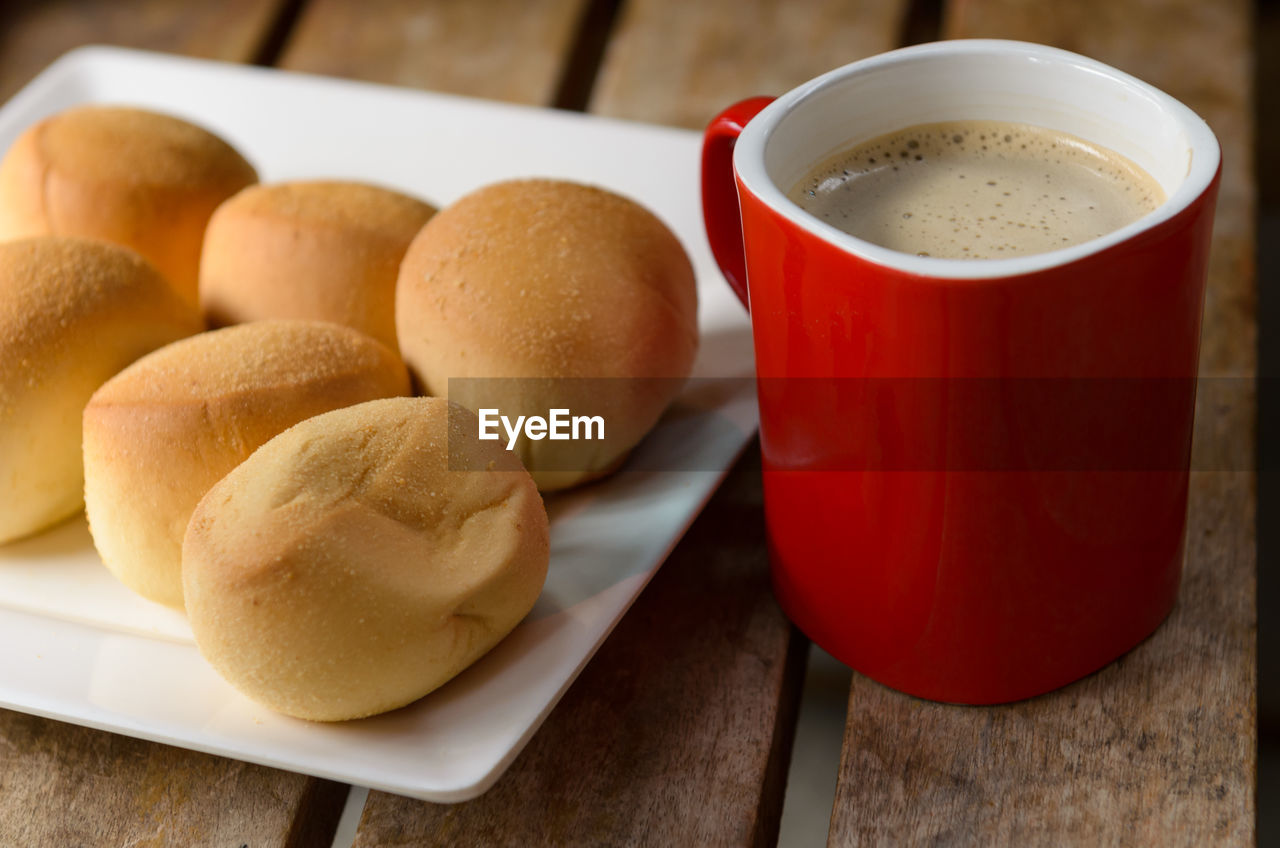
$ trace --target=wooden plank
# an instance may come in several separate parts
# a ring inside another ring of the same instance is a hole
[[[74,3],[19,0],[0,4],[0,102],[6,100],[36,74],[64,52],[85,44],[109,44],[136,47],[230,61],[251,61],[257,54],[284,0],[196,0],[192,2],[173,2],[169,0],[84,0]]]
[[[0,709],[0,845],[42,846],[95,845],[166,846],[170,845],[303,846],[327,844],[336,826],[348,788],[342,785]],[[9,97],[33,75],[68,49],[88,43],[109,43],[233,61],[250,61],[258,56],[283,5],[281,0],[224,0],[177,3],[166,0],[87,0],[79,3],[6,2],[0,10],[0,99]]]
[[[907,6],[906,0],[793,0],[708,0],[696,3],[661,0],[631,0],[625,3],[591,102],[594,113],[701,129],[720,110],[740,99],[761,94],[779,94],[820,73],[896,46]]]
[[[437,844],[498,845],[769,845],[775,842],[807,644],[784,619],[769,591],[763,530],[758,446],[753,444],[642,596],[509,771],[484,797],[458,806],[433,805],[371,792],[356,843],[362,846]],[[819,15],[819,26],[799,25],[763,34],[759,30],[785,18],[780,2],[690,3],[679,0],[629,0],[612,30],[592,107],[597,111],[620,117],[696,126],[736,99],[763,91],[779,92],[827,68],[893,46],[901,18],[902,3],[843,3],[833,11],[809,0],[785,4],[796,20]],[[798,55],[812,53],[779,66],[773,55]]]
[[[343,785],[8,711],[0,711],[0,844],[27,848],[90,845],[166,846],[177,845],[215,845],[294,848],[324,844],[331,839],[348,790]]]
[[[776,839],[783,787],[803,669],[805,642],[795,637],[769,593],[763,530],[758,448],[754,445],[523,753],[495,787],[475,801],[451,806],[428,804],[381,793],[370,793],[356,846],[464,845],[509,846],[612,845],[769,845]]]
[[[1254,838],[1256,739],[1255,475],[1250,471],[1255,453],[1255,281],[1253,271],[1254,205],[1249,7],[1241,0],[1218,4],[1191,0],[1033,4],[1010,0],[956,0],[943,27],[948,36],[1017,38],[1066,47],[1118,66],[1182,98],[1210,122],[1223,144],[1224,171],[1211,264],[1201,359],[1202,375],[1243,375],[1243,380],[1205,382],[1198,405],[1194,465],[1192,479],[1186,563],[1180,600],[1169,620],[1147,641],[1108,668],[1055,694],[1000,708],[953,707],[914,700],[855,675],[830,838],[831,845],[900,843],[1011,845],[1252,845]]]
[[[439,0],[427,4],[416,0],[365,0],[356,4],[343,0],[313,0],[304,11],[286,44],[280,65],[290,69],[532,104],[550,104],[560,82],[587,0],[491,0],[479,4],[468,0]]]

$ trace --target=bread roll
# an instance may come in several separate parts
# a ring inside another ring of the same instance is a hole
[[[397,192],[361,183],[313,181],[251,186],[221,205],[209,223],[202,256],[200,290],[202,308],[210,322],[217,326],[270,318],[303,318],[332,321],[363,331],[397,351],[394,314],[396,281],[400,262],[411,241],[435,210],[432,206]]]
[[[267,320],[194,336],[143,358],[101,387],[84,409],[85,502],[93,540],[105,564],[123,583],[148,599],[182,608],[181,543],[191,512],[208,489],[267,440],[296,423],[317,414],[372,399],[407,394],[410,385],[400,358],[381,344],[349,328],[321,322]]]
[[[201,652],[238,690],[270,707],[299,718],[330,721],[363,717],[403,706],[436,689],[491,649],[528,613],[541,591],[549,563],[548,518],[535,486],[513,455],[493,443],[477,441],[475,414],[439,398],[378,400],[308,419],[272,439],[209,491],[194,512],[183,546],[183,573],[189,618]]]
[[[515,449],[543,491],[567,487],[612,470],[653,426],[690,371],[697,347],[697,302],[693,269],[679,241],[655,216],[628,199],[597,188],[554,180],[524,180],[495,184],[468,195],[433,217],[414,241],[403,261],[397,291],[397,325],[402,353],[416,379],[429,394],[447,396],[474,409],[493,408],[514,421],[518,415],[547,416],[555,407],[604,419],[604,440],[519,440]]]
[[[195,304],[201,243],[208,218],[222,201],[258,179],[252,166],[229,144],[205,130],[178,118],[132,108],[80,106],[48,118],[25,130],[0,162],[0,240],[48,234],[96,237],[131,247],[150,260],[187,302]]]
[[[144,353],[203,329],[195,309],[174,295],[160,275],[137,254],[116,245],[72,238],[44,237],[0,243],[0,543],[31,534],[75,513],[83,504],[83,468],[81,458],[81,412],[92,393],[111,376]]]

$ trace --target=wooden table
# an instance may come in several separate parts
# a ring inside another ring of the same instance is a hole
[[[755,93],[778,93],[819,72],[905,43],[944,37],[1011,37],[1060,45],[1126,69],[1179,97],[1205,116],[1223,141],[1225,165],[1204,328],[1202,374],[1239,376],[1251,387],[1256,370],[1251,8],[1242,0],[1095,0],[1054,4],[1020,0],[472,0],[97,0],[47,3],[26,1],[0,6],[0,100],[64,51],[83,43],[115,43],[698,128],[728,102]],[[1249,845],[1255,832],[1255,474],[1254,395],[1239,391],[1203,397],[1196,422],[1196,467],[1192,485],[1185,578],[1178,607],[1157,634],[1115,664],[1057,693],[1003,708],[963,708],[922,702],[853,676],[830,844]],[[508,774],[478,801],[448,807],[372,792],[359,827],[357,845],[765,845],[775,843],[807,645],[782,616],[769,592],[762,530],[759,463],[752,449]],[[338,784],[0,710],[0,846],[328,846],[347,792]]]

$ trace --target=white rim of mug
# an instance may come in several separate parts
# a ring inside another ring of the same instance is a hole
[[[1218,140],[1202,118],[1175,98],[1130,75],[1098,61],[1065,50],[1027,42],[992,39],[961,39],[912,46],[888,52],[832,70],[778,97],[748,123],[736,143],[733,159],[735,174],[753,195],[796,225],[847,252],[874,263],[921,277],[978,281],[1029,274],[1073,263],[1155,228],[1186,209],[1209,188],[1218,169],[1221,156]],[[1121,228],[1094,239],[1059,250],[1002,259],[954,259],[917,256],[886,248],[843,232],[799,208],[767,174],[763,154],[773,132],[801,103],[821,90],[849,77],[931,56],[957,56],[994,54],[1048,61],[1101,74],[1116,83],[1139,90],[1177,120],[1186,131],[1192,154],[1188,173],[1174,192],[1154,211]]]

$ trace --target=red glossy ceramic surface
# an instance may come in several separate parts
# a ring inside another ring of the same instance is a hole
[[[1107,664],[1153,632],[1175,603],[1182,559],[1200,321],[1217,178],[1167,219],[1115,244],[1028,273],[974,278],[935,277],[871,259],[809,226],[797,226],[798,212],[730,177],[732,139],[769,100],[759,98],[730,108],[708,127],[703,166],[704,209],[714,254],[740,296],[749,295],[759,381],[766,515],[775,590],[782,608],[815,642],[855,669],[893,687],[928,699],[987,704],[1023,698],[1059,687]]]

